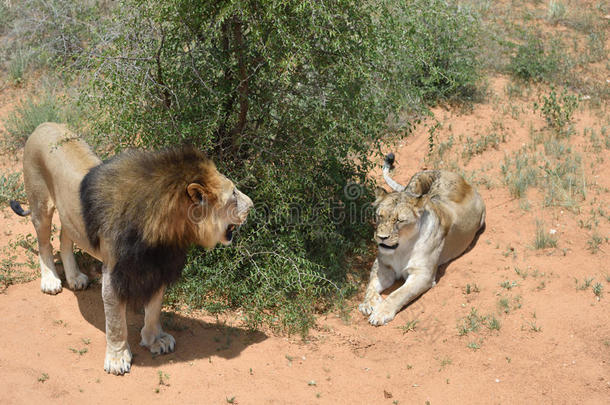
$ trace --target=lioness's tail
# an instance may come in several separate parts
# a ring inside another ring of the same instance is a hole
[[[405,186],[401,185],[391,178],[389,173],[392,168],[394,163],[395,157],[393,153],[389,153],[385,158],[383,168],[383,176],[386,182],[394,191],[401,192],[405,189]]]
[[[20,203],[14,200],[10,200],[9,204],[10,204],[11,209],[18,215],[23,217],[27,216],[31,214],[31,210],[26,211],[25,212]]]

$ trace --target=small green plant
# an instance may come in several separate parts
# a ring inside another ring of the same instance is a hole
[[[495,317],[496,316],[491,315],[486,318],[487,326],[490,330],[495,330],[499,331],[501,327],[500,321]]]
[[[420,321],[416,319],[417,320],[412,320],[405,323],[407,324],[400,326],[398,326],[397,329],[399,329],[403,331],[403,334],[406,334],[408,332],[415,331],[417,323]]]
[[[508,298],[500,298],[498,302],[498,305],[502,312],[507,313],[511,312],[510,311],[510,307]]]
[[[513,310],[521,308],[522,304],[521,303],[521,297],[522,296],[518,295],[512,298],[512,306],[511,303],[511,299],[507,297],[503,297],[499,298],[498,303],[498,309],[502,312],[506,314],[508,314]]]
[[[473,307],[468,315],[460,320],[457,327],[460,336],[466,335],[471,332],[475,332],[479,330],[480,324],[484,322],[484,317],[478,315],[477,310]]]
[[[71,347],[68,349],[74,353],[78,353],[81,356],[88,352],[88,349],[86,347],[80,350],[72,347]]]
[[[474,351],[475,351],[481,348],[481,346],[480,342],[472,341],[474,342],[469,342],[466,346]]]
[[[7,204],[10,199],[24,201],[26,198],[23,182],[22,182],[20,173],[8,173],[10,174],[0,173],[0,204]]]
[[[448,357],[444,357],[441,361],[440,363],[440,367],[439,371],[446,367],[447,366],[452,364],[452,359]]]
[[[479,293],[480,291],[479,286],[478,288],[477,284],[473,284],[471,287],[471,284],[467,284],[464,290],[465,294],[468,295],[472,293]]]
[[[8,64],[8,76],[10,80],[14,85],[19,86],[23,83],[25,79],[25,75],[31,56],[31,54],[21,49],[17,49],[14,53]]]
[[[18,283],[22,283],[30,281],[34,279],[38,276],[38,272],[27,272],[22,270],[23,266],[28,266],[30,262],[30,258],[28,257],[28,263],[21,263],[18,261],[18,257],[15,253],[15,243],[11,242],[9,245],[4,247],[1,251],[3,258],[0,259],[0,293],[4,291],[9,286]],[[29,255],[29,252],[25,253]]]
[[[42,373],[42,374],[39,378],[38,376],[38,381],[43,383],[49,379],[49,375],[46,373]]]
[[[569,94],[564,90],[559,96],[552,85],[551,90],[548,96],[543,95],[541,99],[541,104],[537,103],[534,103],[534,111],[540,109],[541,115],[545,118],[547,125],[559,135],[569,135],[569,131],[567,127],[571,122],[575,111],[578,106],[578,97]]]
[[[514,198],[523,198],[528,188],[537,184],[538,172],[535,165],[536,157],[531,154],[524,148],[513,155],[513,158],[505,154],[504,162],[501,166],[501,170],[504,176],[504,182],[508,187],[510,193]]]
[[[539,249],[554,248],[557,246],[557,240],[555,237],[545,230],[543,223],[537,220],[536,229],[536,236],[534,241],[534,245],[535,249]]]
[[[170,377],[169,374],[162,372],[164,371],[159,370],[158,373],[158,385],[161,386],[167,386],[171,385],[168,383]]]
[[[558,0],[549,0],[549,1],[546,19],[552,24],[556,24],[561,21],[564,17],[566,13],[566,7],[564,3]]]
[[[539,325],[538,327],[535,321],[531,321],[530,323],[529,321],[530,329],[531,331],[536,332],[541,332],[542,330],[542,329]]]
[[[592,287],[592,291],[599,300],[602,296],[603,286],[602,284],[598,282]]]
[[[600,235],[596,233],[592,233],[591,237],[587,242],[587,248],[592,254],[596,254],[600,249],[600,245],[604,242],[604,238]]]
[[[226,402],[230,404],[235,404],[236,402],[236,397],[234,396],[230,398],[227,397],[226,400]]]
[[[509,290],[510,290],[515,287],[519,285],[518,284],[516,281],[512,281],[506,280],[500,284],[501,287],[506,289]]]
[[[528,275],[528,271],[526,270],[521,270],[520,268],[516,267],[514,267],[514,270],[516,274],[520,276],[524,280],[526,279]]]
[[[585,290],[589,288],[594,280],[594,277],[586,277],[581,285],[579,282],[577,278],[575,278],[576,289],[579,290]]]

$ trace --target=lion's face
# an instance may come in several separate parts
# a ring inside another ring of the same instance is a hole
[[[416,207],[414,199],[401,192],[394,192],[388,193],[384,190],[379,188],[376,193],[377,198],[374,204],[377,208],[376,213],[377,223],[374,238],[378,245],[380,252],[387,254],[393,254],[395,250],[399,247],[401,241],[410,239],[418,230],[418,222],[421,210]]]
[[[236,188],[232,181],[216,171],[215,186],[212,191],[196,183],[192,183],[187,187],[187,191],[194,203],[191,207],[189,215],[196,223],[197,244],[207,248],[213,248],[218,242],[228,246],[232,241],[234,232],[240,225],[244,223],[253,204],[252,200],[246,195]]]

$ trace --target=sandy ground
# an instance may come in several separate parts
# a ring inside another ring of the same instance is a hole
[[[587,247],[593,231],[578,225],[591,219],[593,210],[604,210],[606,216],[598,216],[595,231],[604,238],[610,236],[609,177],[610,154],[607,149],[592,153],[584,128],[599,130],[608,123],[607,112],[583,108],[576,113],[572,147],[581,152],[589,191],[578,212],[557,208],[542,208],[542,197],[533,190],[527,195],[532,207],[525,211],[502,183],[500,167],[505,155],[530,142],[530,131],[543,129],[545,122],[531,107],[533,99],[509,99],[504,93],[507,80],[500,76],[492,79],[490,102],[477,105],[468,113],[436,109],[434,118],[443,124],[435,133],[437,144],[455,136],[454,153],[461,153],[459,137],[485,133],[496,122],[501,122],[507,141],[468,160],[455,160],[475,182],[487,205],[487,227],[472,250],[442,269],[436,286],[398,314],[388,326],[372,327],[355,309],[363,291],[349,303],[351,311],[347,320],[333,313],[321,316],[307,343],[299,337],[278,336],[269,331],[248,332],[231,316],[217,318],[204,314],[165,313],[166,322],[177,342],[177,352],[156,358],[138,345],[143,314],[128,314],[129,342],[135,355],[131,373],[122,377],[107,375],[103,369],[105,346],[103,310],[99,283],[77,293],[65,288],[57,297],[40,293],[38,280],[11,286],[0,294],[2,317],[0,332],[0,404],[67,403],[294,404],[419,404],[470,403],[493,404],[528,403],[589,404],[610,403],[610,322],[609,243],[603,242],[595,255]],[[405,183],[414,172],[431,164],[427,161],[429,121],[394,149],[397,155],[396,179]],[[34,233],[32,226],[3,208],[0,217],[0,243],[4,246],[20,234]],[[502,327],[494,331],[482,325],[479,330],[460,337],[457,326],[474,308],[480,316],[495,316]],[[548,228],[557,231],[558,247],[539,251],[532,248],[537,220],[543,220]],[[591,290],[575,287],[588,277],[604,286],[600,299]],[[18,170],[20,163],[7,156],[1,158],[2,171]],[[5,101],[0,107],[0,121],[12,107]],[[498,303],[504,298],[509,303],[508,314]],[[409,321],[417,321],[413,330],[402,329]],[[508,280],[509,289],[500,285]]]

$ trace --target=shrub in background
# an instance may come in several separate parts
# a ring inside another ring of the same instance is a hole
[[[470,95],[478,77],[472,52],[476,20],[447,2],[437,1],[425,8],[423,2],[271,1],[199,2],[175,0],[166,2],[124,1],[109,29],[115,41],[96,56],[98,74],[93,82],[96,110],[94,132],[97,143],[119,149],[128,146],[159,146],[188,142],[206,149],[218,164],[255,202],[255,209],[231,247],[207,252],[193,251],[182,282],[170,290],[169,301],[214,310],[241,306],[251,327],[265,321],[288,330],[306,331],[315,310],[328,306],[328,297],[342,296],[355,288],[346,281],[352,256],[367,253],[371,233],[371,182],[366,175],[381,159],[374,153],[383,136],[406,134],[411,125],[388,117],[423,108],[413,100],[435,101]]]
[[[7,136],[2,138],[3,147],[11,151],[14,151],[24,146],[28,137],[40,123],[51,121],[62,121],[60,118],[60,106],[54,94],[46,92],[35,98],[29,98],[17,105],[5,121],[4,125]]]
[[[343,296],[355,288],[346,280],[352,258],[367,254],[371,234],[371,182],[367,175],[382,159],[375,153],[382,138],[407,134],[412,124],[398,118],[441,100],[468,98],[474,91],[478,77],[474,52],[478,20],[466,11],[443,0],[398,2],[300,1],[296,0],[192,2],[187,0],[153,1],[125,1],[115,8],[113,19],[105,28],[104,38],[113,38],[107,46],[96,46],[80,65],[93,67],[92,93],[84,93],[83,103],[93,103],[93,138],[103,151],[131,146],[157,147],[188,142],[207,150],[221,168],[255,203],[254,212],[239,232],[233,246],[208,252],[192,251],[182,282],[170,291],[169,302],[217,310],[241,306],[251,327],[265,321],[288,330],[306,331],[315,310],[329,306],[329,297]]]

